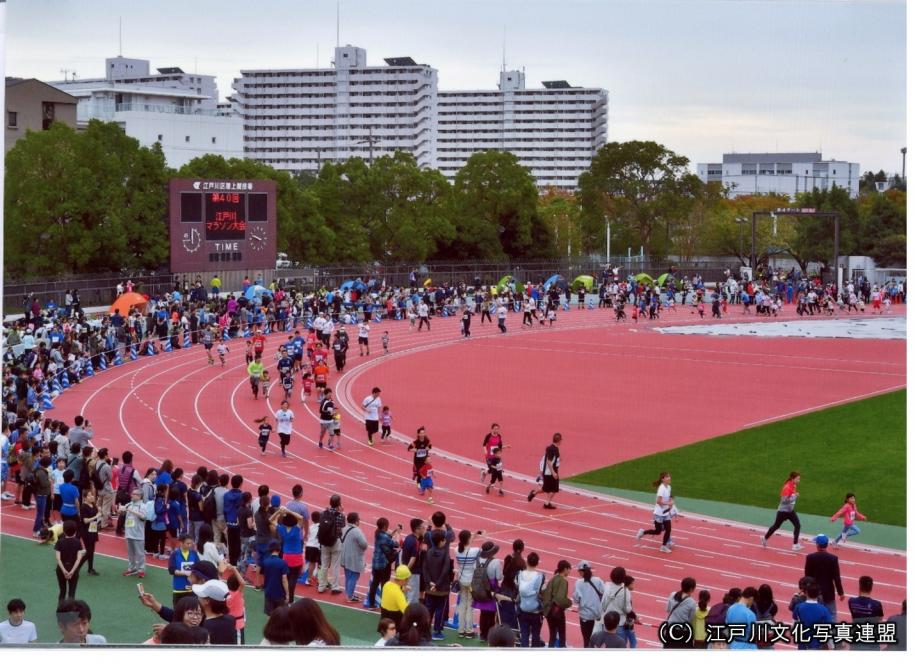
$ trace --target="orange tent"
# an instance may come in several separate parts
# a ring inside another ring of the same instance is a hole
[[[144,313],[150,296],[134,292],[122,294],[110,307],[109,314],[113,314],[116,308],[122,316],[127,316],[132,306],[137,308]]]

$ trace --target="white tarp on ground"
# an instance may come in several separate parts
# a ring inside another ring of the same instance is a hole
[[[804,320],[781,321],[769,318],[764,322],[723,323],[707,325],[687,325],[656,328],[660,332],[666,334],[682,334],[720,336],[797,337],[822,338],[898,339],[906,339],[906,318],[899,316],[874,315],[870,317],[850,318],[820,318]]]

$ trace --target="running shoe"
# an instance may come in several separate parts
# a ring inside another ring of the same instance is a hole
[[[531,490],[528,495],[527,497],[527,501],[530,502],[533,500],[536,494],[537,493],[533,490]]]
[[[486,473],[487,472],[486,469],[481,469],[480,474],[480,480],[481,482],[484,481]]]
[[[321,442],[320,441],[318,445],[319,449],[323,449],[324,447],[323,443]]]
[[[443,633],[439,632],[434,632],[431,637],[432,642],[433,641],[441,641],[445,640],[445,636]]]
[[[660,552],[665,553],[672,553],[672,549],[671,549],[667,546],[662,545],[659,550]]]
[[[434,502],[432,497],[429,497],[428,499],[428,503],[433,504]]]
[[[802,545],[799,543],[792,545],[792,550],[795,551],[799,551],[802,549]]]
[[[549,509],[553,510],[557,509],[557,507],[551,503],[545,503],[544,505],[544,509]]]
[[[843,544],[847,543],[848,538],[848,534],[847,533],[843,533],[841,536],[841,543]]]
[[[498,492],[499,496],[503,496],[505,495],[503,490],[500,488]]]
[[[0,496],[3,500],[12,500],[14,497],[14,495],[8,492],[3,492]]]
[[[643,530],[645,529],[639,529],[637,532],[636,536],[636,540],[639,541],[643,536],[645,531]]]
[[[124,572],[123,572],[122,576],[133,576],[138,574],[138,570],[129,569]]]
[[[138,571],[138,578],[145,578],[145,573],[144,571],[140,571],[139,573]]]
[[[87,572],[87,574],[90,576],[100,576],[100,575],[96,570],[92,569]]]
[[[485,489],[485,493],[488,494],[490,493],[491,489],[491,485],[486,485]]]
[[[767,548],[767,540],[765,536],[761,536],[761,543],[763,547],[763,548]]]

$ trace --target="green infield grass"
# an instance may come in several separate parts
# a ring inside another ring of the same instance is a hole
[[[674,496],[770,508],[776,510],[781,486],[792,469],[800,472],[798,512],[830,516],[842,505],[846,492],[854,492],[861,511],[873,522],[901,526],[906,524],[906,389],[713,438],[664,452],[634,459],[569,478],[569,482],[611,489],[652,491],[651,483],[663,469],[671,472]]]

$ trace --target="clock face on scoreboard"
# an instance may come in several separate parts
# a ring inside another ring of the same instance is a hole
[[[178,272],[207,269],[222,270],[268,269],[274,267],[276,238],[275,183],[271,181],[209,181],[176,179],[170,182],[170,215],[172,271]]]

